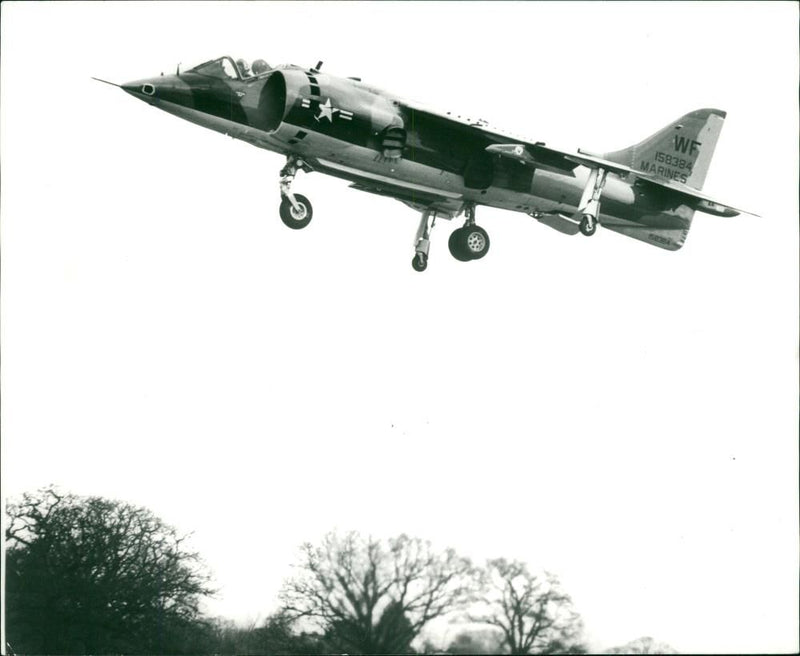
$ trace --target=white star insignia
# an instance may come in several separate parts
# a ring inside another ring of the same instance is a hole
[[[320,114],[314,118],[318,121],[323,118],[327,118],[332,124],[333,120],[333,115],[341,110],[332,107],[330,98],[328,98],[325,104],[320,104],[319,106]]]

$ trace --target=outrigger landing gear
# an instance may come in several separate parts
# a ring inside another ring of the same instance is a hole
[[[591,236],[596,233],[597,227],[597,221],[595,217],[590,214],[585,214],[582,218],[579,227],[581,233],[587,236]]]
[[[311,167],[301,159],[293,156],[289,156],[285,165],[280,172],[280,190],[282,198],[279,211],[281,219],[286,226],[293,229],[300,229],[306,227],[311,221],[313,214],[313,209],[309,200],[304,195],[292,193],[291,188],[294,178],[298,170],[308,172],[312,171]]]
[[[591,236],[595,234],[597,229],[600,206],[600,199],[605,184],[607,171],[601,168],[598,168],[591,171],[581,199],[579,212],[582,216],[580,221],[579,228],[582,234],[586,236]]]
[[[426,270],[428,261],[428,257],[430,246],[430,233],[435,224],[436,218],[436,210],[427,207],[423,212],[416,235],[415,242],[415,254],[412,260],[412,266],[415,271],[421,272]]]
[[[470,204],[465,207],[466,220],[464,226],[453,231],[448,242],[449,249],[454,258],[460,261],[468,261],[482,258],[487,254],[490,244],[488,233],[482,228],[475,224],[475,206]]]

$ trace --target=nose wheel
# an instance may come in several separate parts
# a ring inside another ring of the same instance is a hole
[[[291,156],[287,158],[287,162],[280,172],[280,190],[282,199],[279,210],[280,217],[284,224],[292,229],[302,229],[310,223],[313,215],[313,208],[308,198],[300,194],[294,194],[291,189],[296,173],[301,170],[311,173],[312,169],[301,159]]]
[[[301,229],[307,226],[311,221],[313,214],[313,209],[311,203],[304,195],[298,194],[293,194],[293,199],[294,203],[287,197],[282,198],[279,210],[280,217],[284,224],[292,229]]]

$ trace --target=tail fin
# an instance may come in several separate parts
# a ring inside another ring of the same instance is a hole
[[[707,108],[697,110],[687,114],[636,145],[625,149],[605,154],[603,158],[643,172],[652,176],[684,184],[701,191],[726,114],[723,110]]]

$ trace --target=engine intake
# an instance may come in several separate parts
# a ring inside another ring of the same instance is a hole
[[[257,113],[259,123],[256,127],[262,130],[271,132],[277,129],[281,124],[286,114],[287,108],[287,82],[282,72],[274,72],[267,80],[260,94]]]

